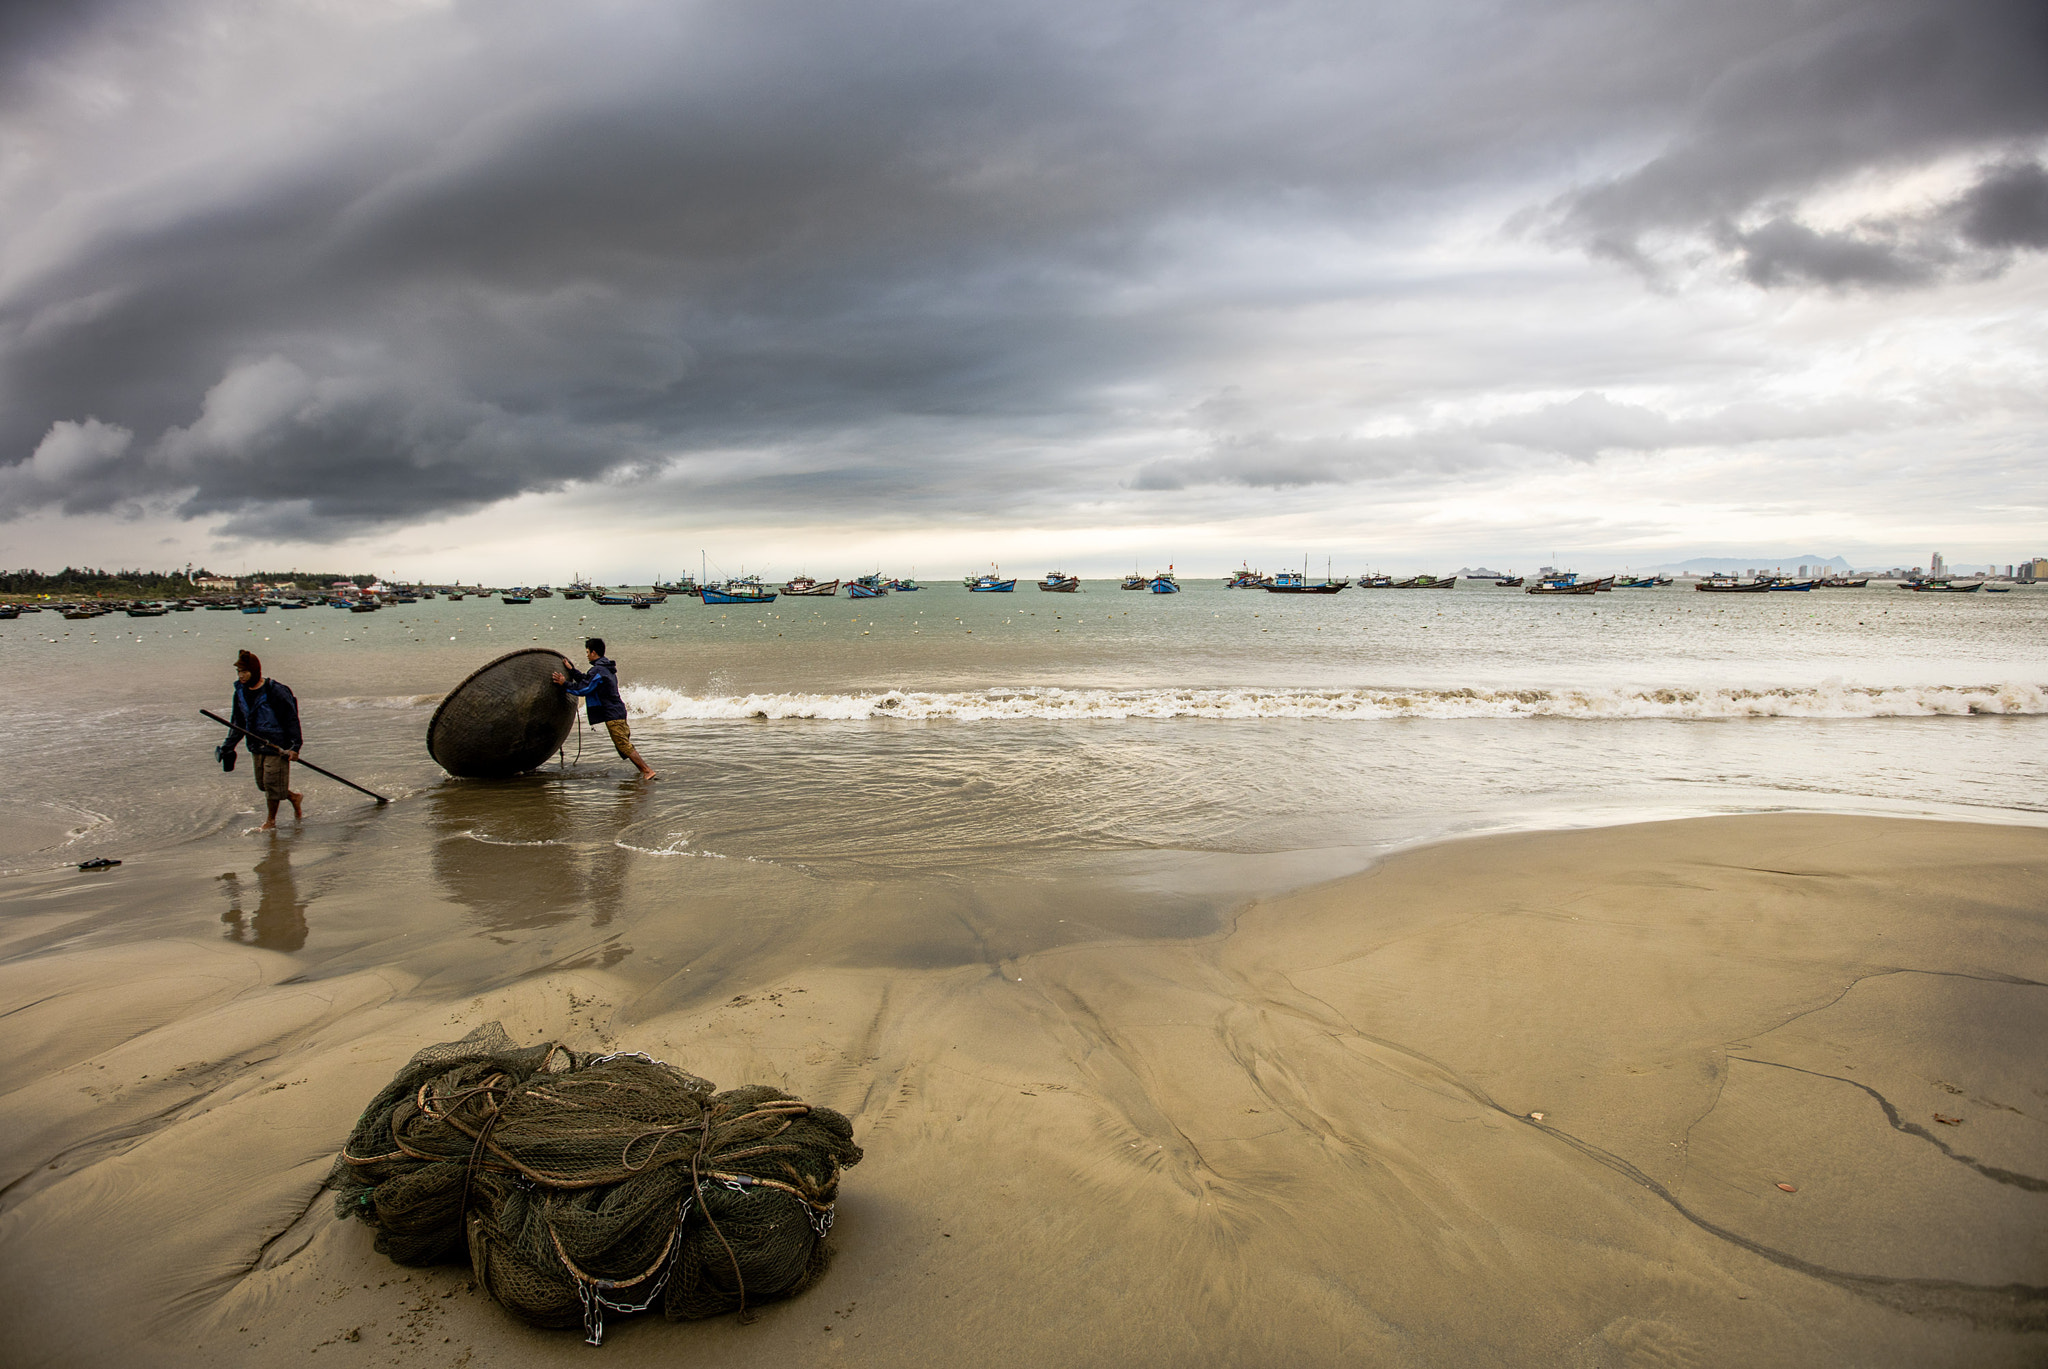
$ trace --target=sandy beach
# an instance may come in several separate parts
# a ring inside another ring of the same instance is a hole
[[[119,885],[66,871],[16,881],[0,994],[14,1042],[0,1082],[0,1267],[11,1364],[143,1363],[527,1364],[598,1353],[610,1363],[1413,1364],[2033,1364],[2048,1348],[2048,829],[1781,813],[1477,838],[1402,851],[1362,873],[1243,906],[1179,936],[1129,936],[1078,887],[1056,890],[1040,936],[1003,932],[999,909],[938,951],[914,887],[812,883],[777,867],[711,861],[682,907],[619,902],[607,926],[524,943],[493,982],[472,977],[490,937],[409,935],[387,891],[328,889],[325,916],[388,917],[391,932],[316,974],[243,932],[265,917],[289,937],[293,890],[265,886],[222,913],[214,876],[168,863]],[[647,1050],[720,1083],[772,1082],[850,1114],[868,1158],[844,1182],[833,1268],[819,1287],[744,1324],[618,1320],[601,1352],[518,1324],[471,1287],[465,1269],[405,1271],[372,1252],[369,1229],[335,1220],[319,1185],[355,1113],[413,1050],[497,1019],[516,1039]]]

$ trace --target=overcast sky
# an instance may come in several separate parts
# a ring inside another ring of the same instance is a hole
[[[1212,567],[1331,555],[1348,570],[1840,551],[1860,564],[2048,555],[2048,4],[2032,0],[1425,0],[1312,3],[688,0],[163,0],[141,3],[12,5],[0,33],[0,562],[345,566],[432,577],[630,579],[714,563],[788,573],[884,569]]]

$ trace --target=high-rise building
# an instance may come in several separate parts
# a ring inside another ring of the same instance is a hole
[[[1929,574],[1931,578],[1942,578],[1946,572],[1944,559],[1939,551],[1932,552]]]

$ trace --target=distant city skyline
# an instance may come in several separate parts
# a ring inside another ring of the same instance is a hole
[[[1310,563],[1440,572],[1461,564],[1645,566],[1788,545],[1870,566],[2013,563],[2048,547],[2048,9],[2025,0],[1703,0],[1647,8],[1622,0],[1421,6],[750,1],[248,6],[231,0],[90,0],[0,16],[0,564],[363,565],[421,578],[631,578],[693,569],[701,547],[729,570],[953,572],[995,560],[1015,572]]]

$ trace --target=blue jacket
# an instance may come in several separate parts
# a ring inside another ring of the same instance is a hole
[[[599,657],[588,672],[572,669],[567,671],[569,682],[564,687],[570,694],[586,698],[588,721],[592,724],[626,719],[628,715],[619,691],[616,664],[607,657]]]
[[[279,751],[295,751],[300,749],[303,741],[300,720],[295,698],[290,689],[274,679],[268,679],[251,691],[236,683],[231,718],[233,723],[269,743]],[[246,738],[238,732],[231,734],[226,744],[230,752]],[[258,754],[259,748],[251,742],[251,754]]]

